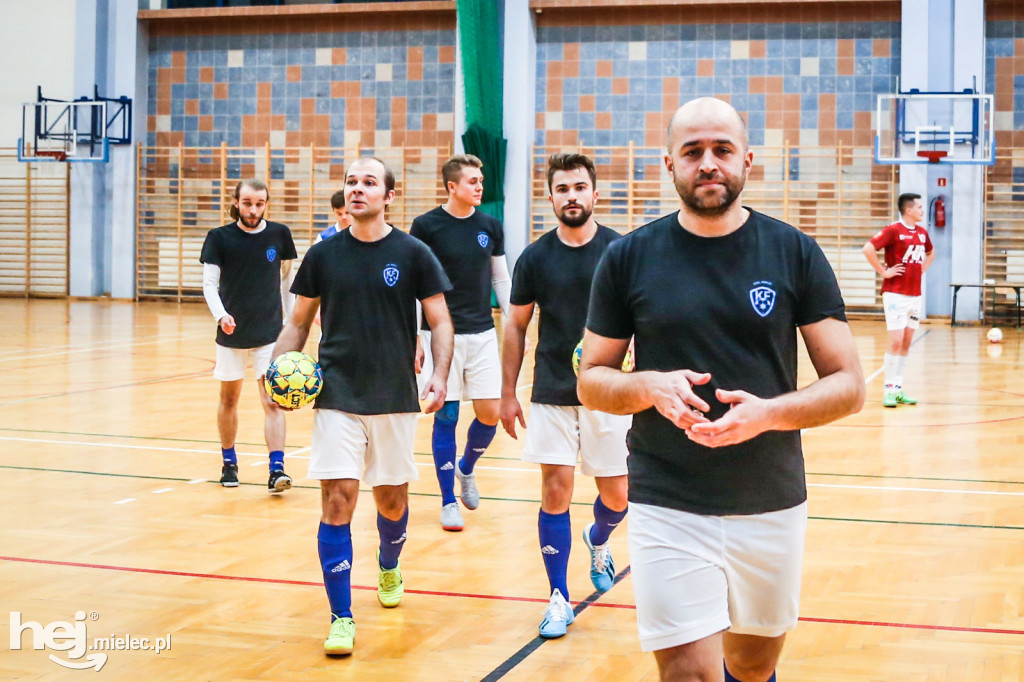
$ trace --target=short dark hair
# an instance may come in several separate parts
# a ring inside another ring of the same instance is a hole
[[[477,156],[470,154],[462,154],[452,156],[446,161],[442,167],[442,179],[445,191],[447,191],[449,182],[453,182],[458,183],[461,178],[462,170],[465,166],[483,169],[483,163]]]
[[[257,191],[264,191],[267,195],[266,199],[269,203],[270,198],[268,186],[262,181],[255,178],[251,178],[240,181],[237,185],[233,193],[233,197],[236,202],[239,199],[241,187],[245,186]],[[229,208],[229,213],[233,220],[237,220],[241,217],[234,201]]]
[[[912,204],[916,200],[922,198],[920,194],[914,193],[903,193],[898,198],[897,205],[900,215],[903,214],[908,205]]]
[[[343,190],[338,190],[331,196],[330,201],[331,205],[334,210],[345,207],[345,198]]]
[[[381,159],[375,156],[364,156],[359,158],[350,165],[363,161],[375,161],[381,165],[385,171],[384,180],[385,188],[388,193],[395,190],[395,176],[391,168]],[[346,178],[348,173],[346,171]]]
[[[552,154],[548,157],[547,180],[547,185],[550,193],[552,189],[553,175],[559,171],[568,171],[580,168],[586,169],[591,181],[592,188],[596,188],[597,177],[595,165],[591,159],[584,154],[565,152],[557,152]]]

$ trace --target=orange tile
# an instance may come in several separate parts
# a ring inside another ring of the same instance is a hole
[[[345,82],[331,82],[331,97],[335,99],[344,98],[345,96]]]
[[[783,90],[783,76],[764,76],[765,90],[766,94],[776,95],[781,94]],[[782,107],[782,98],[768,98],[769,107],[773,104],[777,107]]]
[[[214,86],[214,99],[227,99],[229,95],[229,87],[227,83],[215,83]]]
[[[995,93],[995,109],[998,111],[1012,111],[1014,106],[1014,94],[1012,90],[1002,89],[998,89]]]
[[[891,44],[889,39],[874,39],[872,47],[872,56],[877,57],[889,57],[891,50]]]
[[[819,129],[819,144],[823,146],[831,146],[835,144],[836,138],[836,133],[835,129]]]
[[[538,111],[535,115],[535,128],[539,130],[543,129],[545,121],[545,115]]]
[[[748,90],[749,94],[761,94],[765,92],[765,77],[759,76],[750,76],[748,82]]]
[[[568,78],[579,78],[579,61],[565,61],[564,66],[563,75]]]
[[[564,67],[563,62],[557,61],[552,61],[547,64],[546,74],[549,79],[562,77]]]
[[[199,131],[213,131],[213,117],[208,115],[204,115],[199,117]]]
[[[272,106],[271,99],[267,98],[258,98],[257,101],[257,114],[270,114]]]
[[[560,96],[562,92],[562,83],[561,79],[549,79],[547,82],[546,91],[548,97],[555,96]]]
[[[454,46],[440,46],[438,53],[439,63],[454,63],[455,57],[455,50]]]
[[[791,93],[782,95],[783,105],[783,111],[794,111],[799,112],[801,109],[800,95],[795,93]]]
[[[864,128],[873,134],[875,133],[871,127],[871,116],[872,112],[868,111],[858,111],[854,113],[854,130]]]
[[[835,129],[836,123],[836,117],[834,109],[830,111],[823,111],[819,110],[818,117],[818,122],[819,136],[821,131],[828,129]],[[819,138],[819,143],[821,143],[820,136]]]
[[[407,48],[407,64],[417,63],[422,64],[423,60],[423,47],[419,46],[416,46]]]
[[[300,82],[302,79],[302,67],[296,65],[286,66],[286,78],[288,82]]]
[[[870,127],[860,128],[855,127],[853,134],[853,145],[868,147],[873,143],[874,132]]]
[[[1000,76],[1014,75],[1014,57],[995,57],[995,72],[998,78]],[[1024,75],[1024,74],[1016,74],[1019,75]]]
[[[596,62],[596,76],[600,78],[611,78],[613,75],[613,62],[606,60],[600,60]]]
[[[286,115],[270,115],[270,122],[271,130],[284,130],[286,127]]]
[[[624,77],[620,78],[614,78],[612,82],[612,92],[617,95],[628,94],[629,90],[629,79]]]
[[[668,94],[673,93],[678,95],[679,89],[679,81],[677,77],[664,77],[662,80],[662,94]]]
[[[836,95],[833,93],[824,93],[819,95],[818,104],[819,111],[829,111],[834,112],[836,107]]]
[[[346,48],[332,48],[332,65],[345,65],[347,62],[347,55]]]
[[[176,68],[180,68],[184,69],[186,67],[187,59],[187,53],[183,51],[173,51],[172,54],[172,67]]]
[[[765,127],[771,129],[777,129],[783,127],[783,113],[780,111],[769,110],[765,112]]]
[[[200,83],[210,83],[214,82],[214,77],[215,73],[213,67],[200,67]]]
[[[855,44],[853,39],[839,39],[837,42],[837,58],[853,58],[855,55]]]
[[[854,75],[855,71],[854,58],[841,57],[836,59],[837,75]]]
[[[749,58],[764,58],[766,55],[766,41],[762,40],[751,40],[749,46]]]
[[[262,82],[257,84],[257,98],[265,99],[269,99],[272,95],[272,84],[268,82]]]
[[[147,117],[147,132],[151,133],[156,132],[156,115],[151,115]]]
[[[579,110],[582,112],[591,112],[595,110],[595,95],[581,95],[579,99]]]
[[[562,94],[556,95],[549,95],[546,100],[546,106],[548,111],[559,111],[563,109],[563,105]]]
[[[407,80],[414,81],[420,81],[423,77],[423,64],[421,60],[420,62],[411,62],[407,64]]]
[[[423,114],[422,121],[422,128],[426,131],[436,131],[437,125],[437,114]]]
[[[707,77],[714,76],[714,59],[697,59],[697,75]]]
[[[595,116],[595,125],[597,130],[610,130],[612,126],[611,112],[597,112]]]
[[[186,78],[186,69],[184,68],[172,67],[170,70],[170,79],[171,83],[176,84],[181,84],[185,82]]]
[[[565,43],[563,46],[563,59],[567,61],[579,61],[580,57],[580,43]]]
[[[301,116],[307,116],[315,114],[316,108],[316,100],[313,98],[302,98],[300,106]]]
[[[190,99],[185,101],[185,114],[191,116],[197,116],[199,113],[199,101],[194,99]]]
[[[783,113],[783,127],[788,131],[798,131],[800,128],[800,122],[801,112],[798,110],[785,110]]]

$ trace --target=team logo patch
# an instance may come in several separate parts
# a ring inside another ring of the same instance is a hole
[[[477,240],[479,244],[482,248],[486,248],[489,243],[489,239],[488,235],[484,232],[480,232],[477,236]]]
[[[269,247],[266,252],[266,256],[269,262],[274,262],[276,258],[277,252],[274,247]]]
[[[925,242],[925,235],[921,234],[923,235],[918,235],[920,241],[923,243]]]
[[[755,286],[749,291],[749,297],[752,307],[759,316],[763,318],[767,316],[772,312],[776,298],[776,293],[771,287],[771,282],[754,282]]]
[[[383,273],[383,277],[386,284],[390,287],[394,287],[400,277],[400,272],[396,264],[387,264],[384,268]]]

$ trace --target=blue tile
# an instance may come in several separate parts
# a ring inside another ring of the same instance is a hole
[[[715,59],[726,60],[731,59],[731,42],[727,40],[725,41],[715,41],[713,53]]]
[[[729,79],[730,83],[730,88],[729,92],[733,94],[746,93],[749,91],[749,84],[747,76],[733,76]]]
[[[713,86],[715,93],[723,94],[727,94],[731,92],[731,81],[733,79],[729,76],[716,76],[713,79]]]
[[[696,49],[696,57],[700,59],[714,58],[714,45],[713,41],[707,40],[699,40],[694,42]]]
[[[861,76],[859,75],[854,77],[855,85],[854,91],[857,93],[868,93],[873,92],[872,87],[872,81],[870,76]]]
[[[746,61],[746,73],[750,76],[761,76],[765,75],[766,69],[766,59],[752,59]]]
[[[885,75],[877,75],[873,77],[872,84],[873,92],[880,93],[893,92],[895,89],[895,76]]]
[[[800,57],[817,57],[819,54],[819,42],[816,40],[805,40],[801,42]]]
[[[832,93],[836,92],[836,76],[832,75],[824,75],[819,77],[819,91],[822,93]]]
[[[842,111],[837,108],[836,115],[836,128],[838,129],[845,130],[852,129],[854,125],[854,111]]]
[[[731,61],[731,71],[732,75],[747,75],[749,72],[750,60],[740,59]]]
[[[853,110],[858,111],[874,111],[876,108],[877,101],[874,93],[856,93],[853,97]]]
[[[873,38],[885,39],[893,36],[893,24],[897,22],[889,22],[878,21],[874,22],[871,22],[872,30],[871,34]]]
[[[838,25],[834,22],[825,22],[819,25],[819,40],[821,40],[823,45],[829,42],[833,42],[838,36]]]
[[[988,21],[986,27],[986,36],[990,38],[1012,38],[1016,35],[1022,37],[1015,29],[1015,22],[1009,21]]]
[[[750,96],[747,94],[741,94],[733,91],[730,102],[734,108],[741,112],[747,112],[750,108]]]
[[[800,127],[806,129],[818,129],[818,115],[817,111],[810,111],[805,109],[800,111]]]
[[[783,74],[788,75],[799,75],[801,71],[801,63],[800,58],[787,58],[783,60]]]
[[[612,110],[613,104],[613,96],[609,94],[595,95],[595,110],[598,112],[608,112]]]
[[[783,40],[768,40],[766,43],[766,58],[781,58],[785,56],[785,50],[787,42]]]
[[[782,41],[783,47],[783,56],[788,58],[799,57],[801,56],[801,51],[803,42],[798,39],[787,39]]]
[[[1014,56],[1014,39],[1010,38],[997,38],[987,40],[987,47],[986,51],[987,55],[994,57],[1009,57]]]
[[[696,83],[697,79],[694,77],[682,77],[678,80],[680,96],[686,98],[692,97],[696,90]]]
[[[613,94],[611,97],[611,105],[610,110],[614,113],[624,114],[631,109],[628,95],[619,95]]]
[[[713,79],[707,78],[698,78],[696,82],[695,94],[699,96],[709,96],[715,94]]]
[[[783,25],[783,37],[787,39],[799,39],[801,36],[801,23],[787,23]]]
[[[600,78],[596,80],[596,93],[599,95],[612,95],[612,83],[611,79],[605,78]]]
[[[768,36],[768,32],[767,25],[763,23],[748,24],[748,39],[753,40],[765,40]]]
[[[791,94],[798,93],[801,91],[801,76],[792,76],[788,75],[783,77],[783,92]]]
[[[854,28],[854,37],[858,39],[870,39],[872,36],[872,22],[856,22],[852,24]]]
[[[829,58],[819,57],[818,65],[819,67],[819,75],[824,76],[832,76],[834,77],[837,72],[837,63],[835,58]]]
[[[732,40],[746,40],[751,39],[750,32],[751,25],[747,23],[739,23],[737,24],[732,24],[730,36]]]
[[[185,109],[185,103],[184,99],[172,99],[171,104],[171,113],[172,117],[180,117],[184,115]]]
[[[717,59],[714,64],[714,70],[715,76],[730,76],[733,72],[732,70],[733,60],[729,59]]]
[[[852,22],[843,22],[837,24],[837,39],[852,39],[856,37],[856,23]]]
[[[860,76],[866,76],[872,74],[872,62],[871,58],[865,58],[861,57],[855,59],[854,65],[855,69],[855,75]]]
[[[817,114],[818,106],[818,98],[816,93],[809,93],[805,92],[800,98],[802,111],[811,111]]]
[[[731,37],[731,25],[727,24],[713,24],[709,33],[711,38],[716,41],[728,41]]]
[[[839,104],[840,98],[849,97],[850,99],[850,106],[852,106],[852,100],[854,88],[854,76],[838,76],[836,80],[837,104],[837,108],[840,108]]]
[[[800,92],[804,95],[813,95],[816,97],[819,92],[819,77],[810,76],[808,77],[801,77]]]
[[[641,63],[645,64],[644,71],[644,75],[647,77],[659,77],[665,74],[665,68],[666,62],[659,60],[650,60]]]
[[[683,41],[694,41],[696,38],[698,33],[696,25],[680,25],[678,35],[678,40]]]
[[[779,23],[768,23],[766,26],[766,35],[768,39],[780,39],[784,37],[784,30],[785,24]]]
[[[765,59],[765,74],[769,76],[777,76],[783,74],[783,59]]]

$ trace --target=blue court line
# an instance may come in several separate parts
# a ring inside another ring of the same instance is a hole
[[[493,682],[502,678],[522,662],[548,640],[538,635],[514,654],[481,679],[481,682]],[[578,616],[587,608],[599,599],[604,593],[595,591],[573,609],[574,616]],[[617,574],[613,582],[613,587],[630,574],[630,566],[628,566]]]

